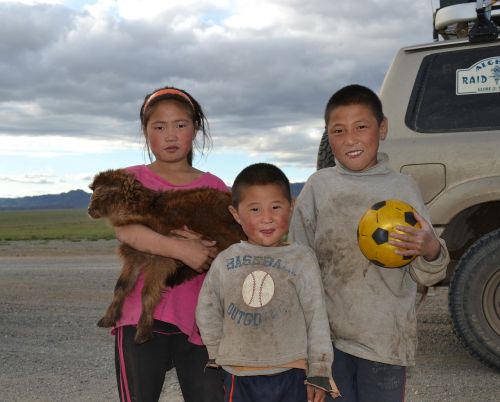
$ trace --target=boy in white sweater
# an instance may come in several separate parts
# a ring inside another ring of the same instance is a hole
[[[406,366],[414,365],[417,340],[415,304],[417,283],[429,286],[444,278],[449,257],[444,241],[438,238],[429,222],[429,216],[417,186],[411,177],[395,172],[389,167],[387,154],[378,153],[379,143],[387,136],[388,122],[383,114],[381,101],[374,92],[363,86],[351,85],[341,89],[330,98],[325,111],[325,122],[329,140],[337,166],[318,171],[309,178],[297,200],[292,218],[289,237],[293,240],[309,246],[315,250],[319,263],[326,299],[326,303],[334,349],[333,375],[342,393],[342,402],[400,402],[404,400]],[[391,233],[390,243],[399,248],[396,253],[402,256],[417,256],[410,264],[398,269],[382,268],[372,263],[362,255],[357,243],[357,225],[364,212],[374,203],[393,198],[407,202],[419,212],[415,216],[422,229],[398,225],[397,232]]]
[[[200,294],[196,314],[197,322],[212,365],[222,365],[226,392],[225,402],[253,402],[257,401],[276,402],[323,402],[327,393],[337,397],[338,392],[331,376],[332,348],[319,269],[315,255],[308,246],[284,243],[292,211],[292,203],[289,182],[283,172],[274,165],[259,163],[246,168],[237,176],[232,189],[232,203],[230,211],[246,233],[248,240],[231,246],[216,257],[206,277]]]

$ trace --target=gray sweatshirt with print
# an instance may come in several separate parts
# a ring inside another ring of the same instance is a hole
[[[331,377],[331,366],[333,355],[322,285],[317,259],[309,246],[294,244],[277,247],[266,247],[240,242],[221,252],[214,261],[204,281],[199,298],[196,313],[197,323],[210,358],[229,371],[239,375],[271,374],[287,370],[273,367],[301,359],[306,359],[308,364],[308,376]],[[253,370],[234,372],[230,366],[261,367],[270,367],[269,370]]]
[[[308,245],[315,250],[319,263],[324,287],[332,339],[338,349],[355,356],[383,363],[407,366],[414,365],[417,340],[415,303],[417,283],[429,286],[445,277],[449,256],[444,242],[441,238],[441,253],[435,261],[429,262],[422,257],[417,257],[410,264],[398,269],[383,268],[373,264],[364,257],[357,244],[357,226],[360,218],[369,207],[379,201],[390,199],[398,199],[409,203],[430,223],[429,215],[416,184],[411,177],[394,172],[389,166],[387,154],[379,153],[377,165],[364,172],[351,172],[340,165],[318,171],[308,179],[295,204],[289,235],[292,240]]]

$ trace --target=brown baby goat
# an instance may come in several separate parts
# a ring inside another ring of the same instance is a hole
[[[97,174],[89,187],[94,191],[87,211],[92,218],[106,218],[114,226],[133,224],[142,224],[163,235],[169,235],[171,230],[186,227],[200,234],[205,238],[216,241],[216,246],[219,252],[246,237],[228,210],[231,200],[230,194],[219,190],[209,188],[169,191],[154,191],[146,188],[131,175],[122,170],[110,170]],[[142,311],[137,327],[135,339],[136,343],[143,343],[152,337],[153,312],[160,299],[165,286],[175,286],[197,275],[195,271],[174,259],[141,252],[123,243],[119,247],[119,254],[123,262],[122,270],[115,286],[113,299],[105,314],[97,324],[101,327],[111,327],[119,320],[125,296],[132,290],[140,271],[144,274],[144,286],[142,292]]]

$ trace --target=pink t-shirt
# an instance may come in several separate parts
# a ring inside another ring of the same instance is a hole
[[[192,279],[174,287],[165,290],[159,303],[156,307],[153,315],[155,319],[170,323],[177,326],[181,331],[187,335],[190,342],[195,344],[202,345],[202,341],[195,320],[195,311],[199,293],[206,274],[200,274]],[[173,185],[144,165],[137,165],[125,169],[136,177],[144,186],[153,190],[178,190],[205,187],[209,187],[225,191],[229,190],[221,179],[207,172],[194,181],[184,185]],[[117,322],[116,327],[127,325],[137,325],[142,310],[141,293],[144,282],[142,272],[138,277],[134,288],[124,301],[121,319]]]

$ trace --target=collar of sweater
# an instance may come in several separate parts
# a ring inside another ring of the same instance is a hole
[[[386,174],[392,171],[389,165],[389,158],[387,154],[380,151],[377,155],[377,164],[370,168],[364,171],[358,172],[360,171],[352,171],[346,168],[342,165],[336,161],[336,168],[339,173],[349,175],[361,176],[377,175]]]

